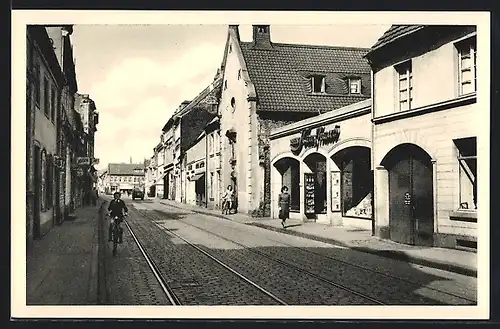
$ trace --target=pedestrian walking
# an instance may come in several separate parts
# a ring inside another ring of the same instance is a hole
[[[278,202],[279,217],[281,220],[281,224],[283,228],[287,228],[284,226],[286,221],[289,217],[290,195],[288,193],[288,188],[287,186],[283,186],[281,190],[281,194],[279,195]]]
[[[226,190],[222,198],[223,201],[222,214],[230,214],[230,210],[231,211],[234,198],[234,192],[232,186],[233,185],[228,185]]]

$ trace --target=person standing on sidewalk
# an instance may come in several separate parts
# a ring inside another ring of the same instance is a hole
[[[285,227],[285,223],[286,221],[289,217],[290,195],[288,193],[288,188],[287,186],[283,186],[281,190],[281,194],[279,195],[278,202],[279,217],[281,220],[281,224],[284,229]]]
[[[233,200],[234,196],[234,192],[232,188],[232,185],[228,185],[226,190],[222,198],[223,202],[223,207],[222,214],[230,214],[232,207]]]

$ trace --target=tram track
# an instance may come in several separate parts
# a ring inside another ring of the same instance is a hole
[[[181,236],[173,232],[167,231],[155,225],[157,227],[162,231],[173,237],[175,237],[183,241],[189,246],[226,270],[231,273],[243,282],[251,286],[262,293],[267,296],[277,304],[282,305],[287,305],[287,303],[262,287],[244,275],[235,270],[216,257],[205,251],[188,240]],[[134,232],[130,224],[125,220],[126,226],[134,240],[134,241],[139,248],[149,267],[158,281],[163,291],[172,305],[183,305],[168,282],[168,280],[161,273],[160,266],[158,265]],[[148,217],[136,209],[142,217]]]
[[[275,262],[302,272],[330,284],[335,287],[340,288],[367,299],[377,304],[383,305],[386,304],[374,298],[359,292],[344,285],[337,283],[318,274],[290,263],[268,255],[268,254],[250,248],[246,245],[201,227],[182,221],[184,224],[213,235],[232,243],[233,243],[249,250]],[[396,280],[402,283],[413,286],[417,289],[420,287],[421,283],[403,278],[356,264],[327,255],[299,247],[291,245],[281,241],[266,237],[267,240],[278,243],[287,247],[292,248],[301,252],[324,258],[342,265],[375,274],[376,275],[380,275],[390,279]],[[456,294],[452,292],[432,287],[425,287],[425,289],[449,296],[467,302],[464,304],[477,304],[477,300],[468,297],[463,295]],[[160,211],[155,211],[155,213],[163,213]]]
[[[132,237],[146,261],[150,269],[157,280],[161,288],[165,295],[173,306],[182,305],[179,299],[168,284],[164,277],[160,273],[158,266],[153,259],[148,253],[137,237],[129,224],[125,218],[124,222]]]
[[[385,305],[385,303],[377,299],[350,288],[337,282],[335,282],[329,279],[285,261],[280,260],[265,253],[255,250],[244,244],[232,240],[210,231],[192,224],[182,221],[183,224],[187,225],[210,234],[246,249],[259,256],[298,272],[302,273],[308,276],[316,279],[331,286],[341,290],[377,305]],[[159,218],[158,214],[154,212],[153,213],[140,210],[137,211],[144,217],[149,219],[161,230],[167,234],[175,236],[189,244],[210,258],[217,258],[199,247],[193,244],[177,234],[157,224],[156,222]],[[285,302],[281,301],[282,306],[287,304]],[[233,274],[238,271],[232,269]],[[229,269],[230,268],[227,264],[225,267]]]

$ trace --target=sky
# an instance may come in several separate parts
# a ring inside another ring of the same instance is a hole
[[[108,163],[134,162],[138,163],[153,155],[153,149],[160,140],[161,129],[182,101],[192,99],[211,83],[221,63],[227,36],[227,25],[75,25],[72,37],[79,94],[88,94],[95,102],[100,117],[95,139],[95,157],[101,159],[97,169],[105,169]],[[272,42],[362,47],[371,47],[390,25],[371,25],[275,26],[271,25],[271,38]],[[252,25],[240,25],[239,29],[241,41],[252,41]]]

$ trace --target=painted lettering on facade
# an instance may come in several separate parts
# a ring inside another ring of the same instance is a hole
[[[312,129],[305,129],[301,132],[301,136],[294,138],[290,140],[290,147],[293,154],[298,155],[304,149],[312,148],[335,143],[338,142],[340,135],[340,126],[336,125],[333,130],[325,131],[325,127],[316,128],[316,135],[311,135]]]

